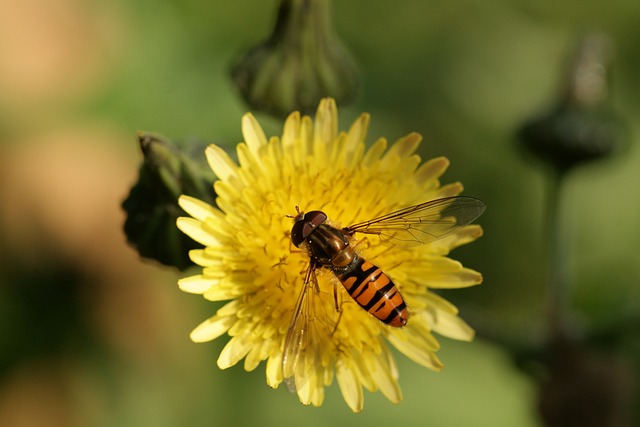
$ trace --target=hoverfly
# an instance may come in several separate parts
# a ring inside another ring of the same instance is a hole
[[[316,270],[322,268],[331,271],[341,283],[354,301],[362,308],[385,324],[394,327],[401,327],[407,324],[409,315],[404,299],[389,276],[376,266],[359,255],[351,244],[353,236],[357,233],[376,235],[383,241],[392,241],[398,245],[431,243],[445,236],[458,228],[469,224],[484,212],[485,204],[480,200],[472,197],[454,196],[430,201],[398,210],[376,218],[339,229],[327,223],[327,216],[324,212],[317,210],[304,213],[298,209],[291,232],[291,243],[307,252],[310,260],[285,340],[282,364],[284,377],[292,392],[297,387],[291,381],[296,373],[304,377],[310,367],[326,364],[326,340],[335,332],[338,320],[331,314],[326,295],[321,295],[316,276]],[[335,313],[338,309],[337,290],[334,286]],[[298,363],[302,358],[311,358],[310,363]]]

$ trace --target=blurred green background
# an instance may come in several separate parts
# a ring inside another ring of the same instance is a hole
[[[247,110],[229,81],[229,66],[238,54],[267,37],[274,23],[277,1],[159,1],[3,0],[0,10],[0,412],[1,426],[198,426],[203,425],[320,426],[329,425],[536,426],[536,384],[518,368],[505,348],[482,336],[470,345],[443,339],[440,355],[447,368],[437,375],[397,355],[404,401],[394,406],[378,393],[366,394],[363,414],[351,414],[334,383],[322,408],[305,408],[283,388],[272,390],[265,384],[264,365],[248,374],[240,366],[221,372],[214,363],[226,339],[198,345],[189,342],[188,332],[215,310],[213,304],[179,291],[175,283],[180,274],[141,259],[125,242],[120,205],[136,178],[140,155],[135,136],[137,131],[155,131],[179,140],[197,139],[231,148],[241,140],[240,117]],[[333,3],[334,27],[357,61],[363,80],[357,103],[339,110],[343,130],[364,110],[372,114],[369,142],[382,135],[392,140],[415,130],[425,135],[422,157],[446,156],[453,162],[443,182],[463,181],[466,194],[482,198],[489,207],[480,220],[486,235],[474,244],[456,250],[452,256],[484,274],[484,284],[473,289],[446,292],[472,326],[515,342],[534,341],[542,335],[545,268],[543,222],[546,170],[519,152],[513,133],[524,121],[549,107],[558,96],[570,51],[585,31],[604,31],[615,45],[610,102],[626,122],[626,148],[614,158],[581,168],[570,176],[562,206],[573,235],[570,248],[576,315],[585,328],[605,328],[624,312],[637,317],[640,310],[640,254],[638,250],[640,199],[640,151],[637,144],[640,107],[640,2],[633,0],[594,1],[430,1],[378,2],[357,0]],[[270,117],[256,114],[270,135],[279,134],[281,124]],[[640,354],[636,343],[626,357]]]

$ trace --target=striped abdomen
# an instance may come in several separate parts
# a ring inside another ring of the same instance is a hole
[[[350,295],[361,307],[386,324],[395,327],[400,327],[406,325],[408,318],[408,312],[403,298],[390,278],[375,265],[363,259],[356,255],[344,272],[335,273]]]

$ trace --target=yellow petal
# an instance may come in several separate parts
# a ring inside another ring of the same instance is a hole
[[[237,297],[240,292],[233,287],[223,283],[219,282],[216,286],[213,286],[207,289],[203,294],[204,298],[210,301],[225,301]]]
[[[421,316],[415,316],[410,318],[407,326],[392,331],[388,336],[389,341],[400,351],[415,362],[432,370],[439,371],[443,368],[443,364],[435,354],[435,351],[439,349],[439,345],[437,341],[430,332],[429,327]]]
[[[301,117],[299,112],[295,112],[290,114],[286,120],[283,128],[282,143],[283,147],[286,149],[296,144],[299,136],[300,126]]]
[[[239,301],[238,303],[237,299],[226,304],[217,311],[217,315],[223,317],[230,316],[234,316],[235,318],[237,311],[238,313]]]
[[[189,197],[181,197],[180,204],[191,217],[178,219],[179,228],[207,247],[190,251],[191,260],[203,267],[201,274],[179,280],[179,288],[215,301],[230,300],[214,316],[197,327],[191,334],[193,341],[209,341],[226,333],[231,338],[220,354],[218,364],[223,370],[243,360],[245,370],[253,370],[265,359],[268,386],[276,387],[283,381],[282,350],[309,261],[307,251],[292,248],[290,233],[292,222],[285,214],[293,214],[296,205],[305,210],[322,209],[337,227],[360,222],[411,204],[461,193],[462,185],[458,183],[441,186],[440,178],[450,163],[444,156],[419,165],[419,157],[415,153],[421,141],[420,134],[412,133],[389,145],[381,137],[367,151],[365,142],[370,119],[368,114],[361,115],[346,132],[339,132],[336,102],[326,98],[320,103],[315,120],[294,112],[285,121],[281,139],[275,136],[267,139],[263,130],[251,113],[241,119],[244,142],[237,146],[237,162],[222,148],[212,145],[206,151],[208,161],[219,179],[214,186],[217,208]],[[414,361],[436,371],[443,366],[436,355],[439,345],[434,333],[468,341],[474,336],[471,328],[458,317],[457,307],[429,291],[429,287],[448,288],[469,286],[480,282],[483,276],[446,257],[452,248],[476,239],[483,232],[478,225],[460,227],[445,237],[408,253],[381,245],[374,236],[356,237],[364,256],[377,264],[398,283],[410,309],[409,324],[403,328],[388,328],[355,304],[341,304],[349,296],[328,269],[319,269],[306,294],[305,307],[317,307],[297,318],[315,326],[297,328],[295,333],[305,337],[313,336],[318,325],[336,325],[323,335],[325,340],[311,339],[303,351],[308,355],[319,354],[323,357],[305,357],[288,370],[286,382],[304,405],[321,405],[325,391],[335,376],[348,407],[357,412],[363,409],[363,390],[380,391],[393,403],[402,400],[396,363],[384,338]],[[336,302],[340,304],[340,314],[333,308]]]
[[[207,230],[205,228],[202,222],[189,217],[179,217],[177,220],[177,226],[182,232],[186,234],[194,240],[206,246],[220,246],[220,241]]]
[[[459,262],[443,256],[437,256],[435,257],[429,257],[425,260],[421,262],[415,262],[406,268],[408,277],[415,278],[414,281],[418,282],[418,287],[427,286],[431,288],[441,288],[445,289],[460,288],[476,285],[482,282],[482,275],[470,269],[464,267]],[[424,282],[420,283],[420,278],[424,278]]]
[[[385,159],[387,158],[400,157],[400,158],[407,157],[413,154],[422,141],[422,137],[419,133],[413,132],[399,139],[393,143],[385,155]]]
[[[257,155],[262,147],[267,144],[267,139],[263,130],[255,118],[251,113],[246,113],[242,119],[242,132],[244,140],[247,145],[252,152]]]
[[[432,292],[429,292],[425,295],[426,299],[427,305],[430,309],[434,309],[447,312],[456,315],[459,311],[456,306],[451,303],[439,295]]]
[[[205,277],[204,275],[195,275],[189,277],[183,278],[178,281],[178,285],[180,290],[190,293],[198,294],[202,294],[210,288],[218,283],[218,280]]]
[[[250,350],[245,359],[244,365],[244,369],[249,372],[255,369],[263,359],[262,356],[262,349],[264,346],[265,341],[258,341]]]
[[[221,317],[216,314],[200,324],[191,332],[190,336],[191,340],[198,343],[211,341],[217,338],[226,332],[233,324],[236,320],[235,317]]]
[[[445,157],[438,157],[427,161],[420,166],[416,172],[415,176],[416,182],[420,183],[424,190],[435,188],[439,185],[438,178],[445,172],[449,165],[449,160]]]
[[[367,151],[364,156],[362,163],[366,165],[371,164],[375,164],[376,161],[380,159],[386,149],[387,145],[387,140],[383,138],[379,138]]]
[[[473,286],[482,283],[482,275],[474,270],[466,268],[462,268],[460,271],[454,272],[434,272],[429,279],[429,286],[433,288],[447,289],[462,288]]]
[[[298,159],[302,163],[306,160],[307,154],[312,146],[313,138],[313,122],[309,116],[303,116],[301,121],[298,138],[295,145],[292,148],[292,153],[293,157]]]
[[[221,180],[228,180],[237,173],[238,167],[235,163],[229,156],[224,149],[213,144],[206,147],[205,154],[210,167],[217,177]]]
[[[370,119],[370,115],[365,113],[364,113],[353,123],[347,134],[347,140],[346,138],[345,148],[347,152],[353,152],[358,145],[365,143],[366,137],[367,136]]]
[[[454,339],[462,341],[472,341],[475,335],[474,331],[466,322],[456,315],[447,312],[435,310],[428,310],[422,314],[427,320],[433,330],[441,335]]]
[[[400,340],[392,335],[388,338],[393,346],[416,363],[429,369],[436,371],[441,371],[444,366],[434,352],[417,345],[413,342]]]
[[[300,376],[296,375],[295,380],[296,391],[300,402],[306,405],[321,406],[324,399],[324,384],[322,380],[324,377],[323,368],[320,366],[307,366],[307,370],[305,376]]]
[[[251,180],[251,184],[256,185],[260,185],[260,179],[264,176],[263,164],[258,157],[255,156],[250,147],[245,144],[238,144],[237,151],[239,163],[246,172],[243,176],[244,176]],[[236,189],[234,193],[238,193]]]
[[[225,264],[223,260],[220,256],[215,256],[210,252],[213,252],[211,247],[206,249],[202,249],[190,250],[189,255],[190,259],[196,264],[203,267],[219,267]]]
[[[179,196],[178,202],[181,208],[192,217],[200,221],[203,221],[208,218],[213,216],[217,216],[220,212],[215,208],[207,203],[195,198],[185,195]]]
[[[395,364],[391,355],[386,348],[383,352],[376,356],[371,356],[374,363],[372,373],[374,380],[378,385],[381,391],[391,402],[396,403],[400,402],[402,399],[402,393],[397,382],[397,377],[393,375],[398,373]],[[389,364],[395,365],[392,368]]]
[[[447,255],[455,248],[473,241],[482,236],[483,231],[480,225],[472,224],[455,230],[455,231],[436,241],[429,244],[429,250],[431,250],[434,255]]]
[[[342,394],[345,401],[352,411],[359,412],[363,409],[364,399],[362,387],[357,377],[355,367],[349,365],[349,362],[342,359],[339,359],[336,364],[336,377]]]
[[[434,199],[435,198],[441,198],[455,196],[459,195],[463,190],[463,185],[459,182],[456,182],[444,185],[436,192]]]
[[[267,383],[270,387],[275,388],[282,382],[282,352],[277,352],[276,354],[268,358],[267,362],[266,371],[266,377]]]
[[[315,119],[314,138],[316,144],[320,142],[326,144],[331,142],[336,138],[338,131],[338,124],[337,107],[334,99],[330,98],[323,98],[320,102]]]
[[[251,349],[252,343],[243,337],[233,337],[224,347],[217,361],[217,364],[220,369],[226,369],[238,363],[243,358],[244,358]]]

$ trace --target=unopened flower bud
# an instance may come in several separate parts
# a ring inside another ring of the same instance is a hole
[[[232,79],[251,108],[279,117],[283,117],[296,110],[309,114],[313,112],[321,98],[332,96],[339,104],[349,103],[356,96],[358,84],[358,73],[353,61],[330,27],[329,0],[281,0],[274,31],[268,39],[248,51],[232,68]]]
[[[610,60],[609,40],[601,35],[591,35],[583,39],[577,50],[569,72],[567,82],[559,101],[550,111],[527,122],[519,131],[519,138],[527,149],[542,160],[551,164],[559,171],[565,171],[581,163],[606,157],[614,151],[619,141],[619,121],[607,102],[608,90],[607,72]]]
[[[200,167],[165,139],[152,134],[140,133],[138,139],[144,159],[139,172],[139,177],[122,206],[127,215],[124,225],[124,230],[130,244],[136,247],[141,256],[157,260],[163,264],[177,267],[182,270],[191,265],[187,250],[201,247],[191,239],[178,232],[175,226],[176,218],[181,215],[182,211],[177,202],[178,198],[182,193],[205,199],[213,203],[214,194],[211,186],[212,176],[206,167]]]

